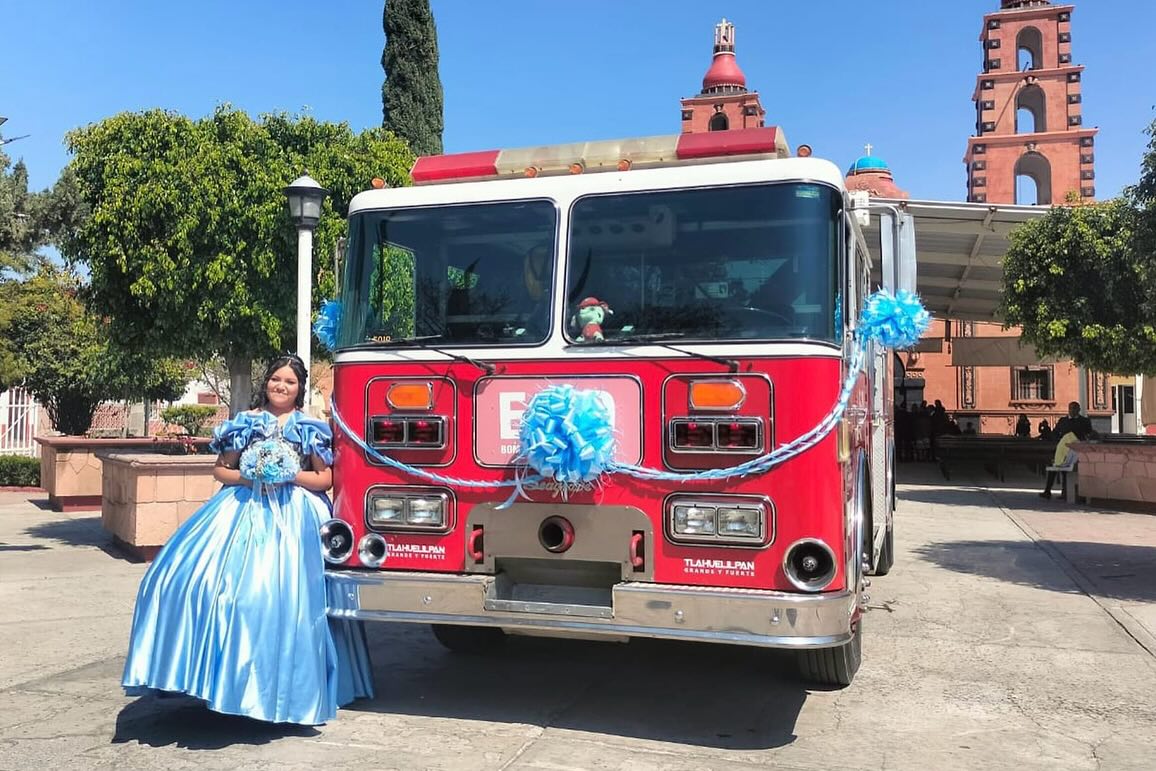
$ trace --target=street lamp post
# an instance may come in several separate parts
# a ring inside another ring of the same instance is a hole
[[[296,326],[296,341],[297,355],[302,359],[306,373],[310,375],[311,357],[310,334],[311,336],[312,271],[313,232],[320,219],[322,204],[329,191],[305,173],[284,189],[288,203],[290,215],[298,229],[298,256]],[[304,396],[306,407],[310,402],[310,388],[306,386]]]

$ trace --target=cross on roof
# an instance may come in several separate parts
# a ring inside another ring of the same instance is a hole
[[[865,146],[866,155],[870,156],[872,153],[873,147],[874,146],[869,143],[868,142]]]

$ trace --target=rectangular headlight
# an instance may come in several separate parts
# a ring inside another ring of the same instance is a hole
[[[405,520],[405,499],[397,496],[372,496],[369,514],[370,525],[381,525],[402,524]]]
[[[720,536],[733,536],[759,538],[762,533],[761,521],[762,513],[759,508],[749,507],[720,507],[717,511],[717,518],[718,532]]]
[[[431,497],[414,497],[409,499],[408,515],[406,519],[408,524],[416,526],[440,528],[445,526],[445,499],[439,495]]]
[[[673,509],[673,528],[675,533],[681,535],[711,535],[716,533],[716,513],[715,508],[692,505],[675,505]]]

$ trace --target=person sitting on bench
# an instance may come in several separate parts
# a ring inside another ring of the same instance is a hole
[[[1088,417],[1081,414],[1081,406],[1078,401],[1069,402],[1067,415],[1059,420],[1050,435],[1059,438],[1056,455],[1053,462],[1055,466],[1067,465],[1066,462],[1070,444],[1075,441],[1083,441],[1097,436]],[[1050,499],[1052,495],[1051,490],[1058,472],[1049,470],[1046,475],[1044,490],[1039,494],[1041,498]]]

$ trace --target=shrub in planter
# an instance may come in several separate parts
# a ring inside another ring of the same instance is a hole
[[[0,487],[8,486],[25,487],[38,487],[40,483],[40,463],[39,459],[20,456],[0,456]]]
[[[166,423],[182,426],[187,436],[194,437],[199,435],[206,422],[216,414],[216,407],[203,405],[177,405],[164,409],[161,414],[163,419]]]

